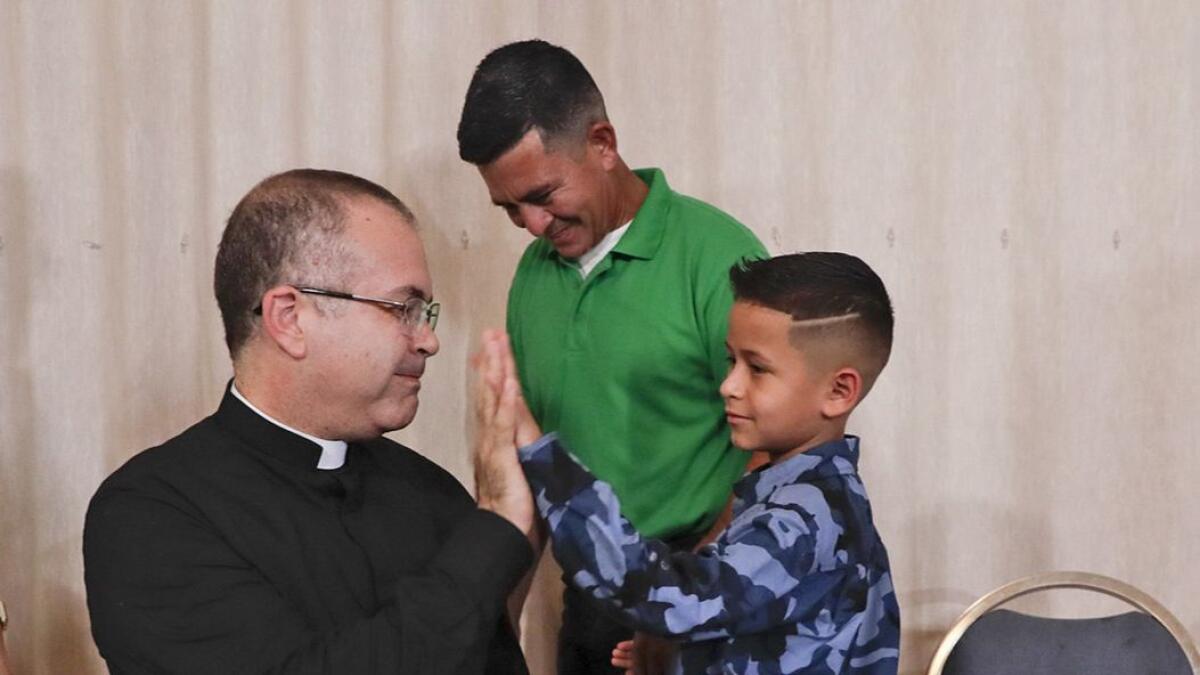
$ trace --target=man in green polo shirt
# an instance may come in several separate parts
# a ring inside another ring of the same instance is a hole
[[[509,295],[507,322],[527,402],[543,429],[557,431],[566,444],[594,473],[614,486],[629,519],[644,536],[667,539],[682,548],[691,548],[714,526],[749,458],[731,445],[718,387],[726,372],[725,334],[732,297],[727,270],[742,258],[766,256],[762,245],[748,229],[712,206],[672,191],[660,169],[630,170],[618,154],[615,130],[607,118],[601,93],[582,64],[563,48],[535,40],[509,44],[490,53],[478,66],[467,93],[458,132],[460,157],[478,167],[494,203],[536,238],[521,258]],[[568,583],[559,646],[559,673],[615,673],[609,662],[614,645],[631,633],[598,613]]]

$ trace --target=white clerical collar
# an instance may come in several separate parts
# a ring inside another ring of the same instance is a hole
[[[579,257],[576,262],[581,276],[585,279],[595,267],[616,245],[632,223],[631,220],[622,226],[608,233],[599,243]]]
[[[279,427],[313,442],[319,445],[322,450],[317,469],[326,470],[340,469],[344,464],[347,447],[346,441],[321,439],[293,428],[273,418],[257,408],[240,393],[235,384],[231,384],[231,391],[234,396],[249,408],[266,420]]]

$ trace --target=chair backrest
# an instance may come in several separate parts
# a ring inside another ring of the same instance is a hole
[[[936,650],[928,671],[929,675],[1016,674],[1022,675],[1086,673],[1090,675],[1121,674],[1200,675],[1200,653],[1180,622],[1152,597],[1129,585],[1109,577],[1081,572],[1053,572],[1025,578],[1005,585],[989,593],[969,607],[949,629]],[[1052,588],[1075,588],[1100,592],[1115,597],[1140,611],[1095,619],[1052,619],[996,609],[1001,605],[1023,595]]]
[[[1150,615],[1136,612],[1091,619],[1057,619],[1029,615],[1004,609],[998,609],[984,615],[967,630],[947,659],[942,675],[1069,675],[1073,673],[1092,675],[1193,675],[1186,656],[1172,636]]]

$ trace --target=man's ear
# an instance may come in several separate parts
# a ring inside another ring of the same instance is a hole
[[[299,320],[300,294],[293,286],[281,285],[269,289],[261,298],[263,332],[283,351],[296,360],[305,357],[307,350],[304,332]]]
[[[828,376],[828,384],[821,410],[822,414],[827,418],[836,418],[846,415],[853,410],[861,398],[863,382],[862,374],[856,369],[851,367],[844,367],[837,370]]]
[[[614,127],[608,121],[599,121],[592,124],[589,128],[587,134],[587,151],[600,158],[601,164],[606,171],[612,170],[620,160],[617,150],[617,139]]]

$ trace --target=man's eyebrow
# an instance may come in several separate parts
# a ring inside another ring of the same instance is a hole
[[[552,183],[547,183],[536,186],[517,198],[517,203],[527,203],[537,201],[544,197],[549,193],[554,190],[556,186]],[[500,207],[509,206],[510,204],[493,199],[493,204]]]
[[[388,297],[402,297],[406,299],[414,297],[418,297],[426,301],[430,300],[429,294],[419,287],[412,285],[406,285],[394,288],[385,295]]]

